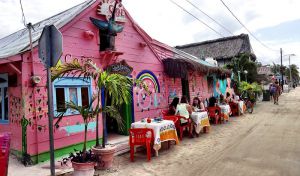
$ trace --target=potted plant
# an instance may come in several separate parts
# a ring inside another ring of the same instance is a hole
[[[93,176],[94,174],[94,169],[96,162],[96,156],[90,151],[92,150],[87,151],[87,135],[88,125],[90,121],[94,118],[98,111],[98,109],[97,108],[93,108],[93,99],[91,103],[87,106],[79,106],[73,102],[66,102],[66,106],[62,113],[60,113],[58,117],[59,117],[55,125],[57,128],[59,123],[63,117],[65,112],[69,109],[76,110],[81,116],[84,123],[84,138],[83,147],[81,151],[76,151],[75,149],[75,153],[70,153],[69,157],[63,159],[62,164],[66,164],[66,163],[69,159],[72,163],[72,166],[74,170],[73,176]]]
[[[112,145],[106,144],[106,137],[107,136],[103,135],[101,144],[100,146],[99,133],[99,117],[102,112],[102,120],[103,134],[105,134],[106,118],[107,113],[113,118],[117,121],[119,127],[121,131],[123,127],[123,121],[118,111],[115,107],[124,103],[128,104],[131,100],[131,90],[134,82],[139,85],[147,89],[147,87],[139,81],[135,80],[123,75],[108,72],[101,69],[91,60],[88,60],[81,64],[76,58],[72,62],[63,64],[56,68],[52,70],[53,79],[66,75],[70,74],[75,75],[79,77],[87,77],[92,78],[95,84],[96,90],[93,91],[96,92],[96,101],[95,106],[97,110],[95,115],[96,117],[96,145],[91,149],[99,158],[97,166],[97,169],[107,169],[112,166],[113,158],[114,154],[116,150],[116,146]],[[104,91],[104,97],[105,99],[104,104],[101,105],[101,91]],[[107,106],[107,98],[109,95],[111,98],[111,106]]]

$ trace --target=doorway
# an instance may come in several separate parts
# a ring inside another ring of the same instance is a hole
[[[190,100],[189,85],[189,81],[186,79],[181,79],[182,87],[182,95],[186,96],[188,99],[189,102]]]
[[[120,130],[116,119],[112,118],[109,114],[106,114],[106,133],[109,137],[112,136],[124,135],[128,135],[129,133],[129,129],[130,129],[133,117],[133,110],[132,105],[133,107],[133,100],[131,96],[132,101],[131,103],[125,104],[125,103],[117,107],[116,107],[120,114],[122,118],[123,124],[123,128],[121,129]],[[110,106],[112,101],[111,100],[111,96],[107,97],[107,106]]]

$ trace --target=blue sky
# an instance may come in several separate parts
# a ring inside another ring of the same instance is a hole
[[[278,50],[277,52],[272,51],[264,47],[252,37],[250,36],[251,43],[254,51],[260,61],[266,64],[274,62],[279,63],[279,48],[283,48],[284,54],[296,53],[298,56],[292,58],[292,62],[300,66],[300,34],[298,30],[300,26],[300,0],[250,0],[246,1],[238,0],[223,0],[234,13],[248,28],[258,39],[271,48]],[[173,46],[213,39],[220,38],[220,36],[180,9],[168,0],[122,0],[125,7],[138,24],[151,36],[156,39],[169,45]],[[27,22],[34,23],[56,14],[75,5],[85,0],[22,0]],[[189,0],[231,31],[235,35],[247,32],[231,15],[219,0]],[[23,28],[19,0],[0,0],[0,38]],[[231,35],[184,0],[173,0],[177,3],[206,23],[225,36]],[[285,56],[284,64],[288,63]]]
[[[276,26],[265,28],[259,30],[255,32],[255,35],[260,36],[261,36],[260,39],[263,40],[271,40],[275,39],[282,42],[287,42],[300,41],[300,31],[299,33],[300,25],[300,19],[299,19],[292,21],[284,22]]]

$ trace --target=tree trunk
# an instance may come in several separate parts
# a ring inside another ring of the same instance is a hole
[[[86,151],[87,145],[86,147],[87,139],[87,132],[88,124],[85,120],[85,127],[84,138],[83,151],[82,149],[83,155],[83,161],[85,161],[86,157]]]
[[[99,145],[99,113],[101,112],[98,112],[96,118],[96,147],[100,146]],[[100,103],[100,96],[101,90],[98,90],[97,100],[98,100],[97,104],[97,108],[99,109]]]
[[[103,129],[103,133],[102,144],[102,148],[105,148],[106,136],[105,137],[106,122],[106,113],[107,112],[103,113],[103,122],[102,120],[103,126],[102,124]],[[106,90],[105,91],[104,95],[105,97],[104,105],[101,106],[104,108],[105,108],[107,103],[107,98],[108,94]]]

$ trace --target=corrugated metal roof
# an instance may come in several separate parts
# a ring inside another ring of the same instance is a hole
[[[97,0],[88,0],[84,2],[69,9],[51,17],[35,24],[34,23],[32,33],[33,47],[34,45],[35,47],[45,25],[54,25],[58,28],[62,27],[69,22],[87,8],[95,2]],[[26,51],[29,50],[29,33],[27,28],[18,31],[8,36],[1,39],[0,40],[0,59],[6,58],[12,56],[13,56]]]

